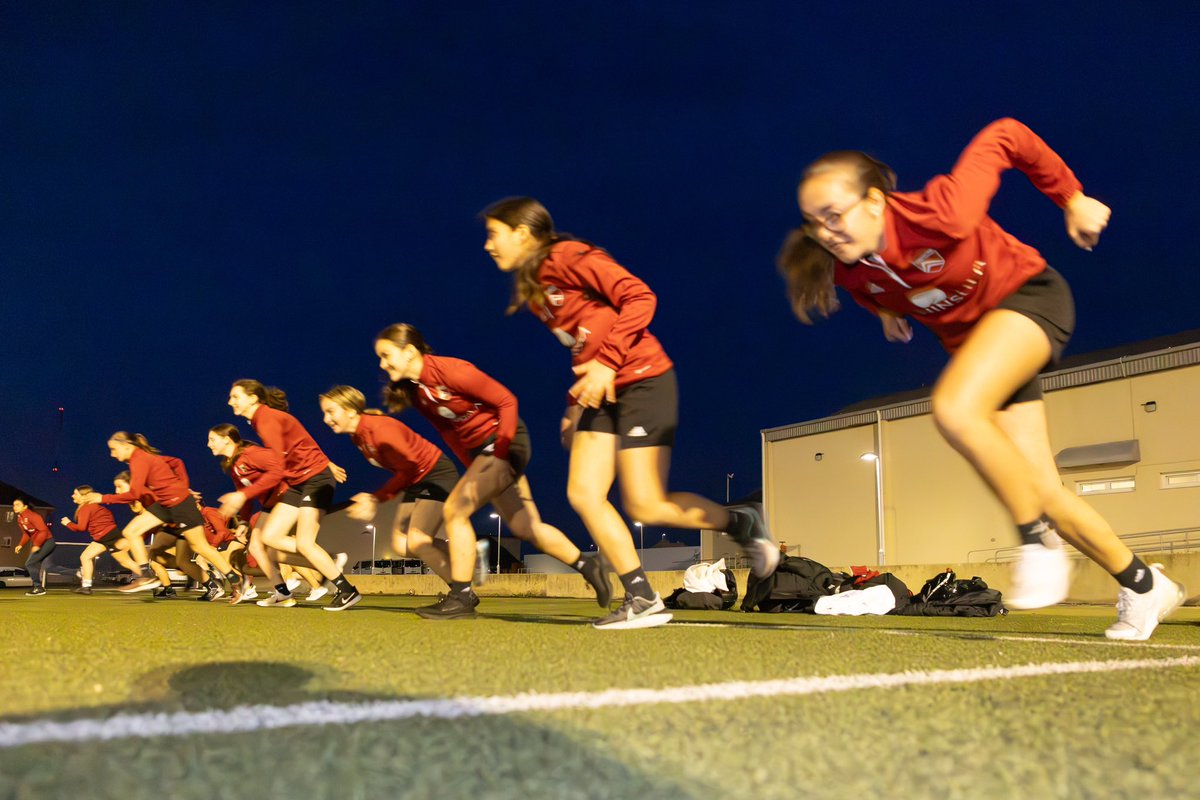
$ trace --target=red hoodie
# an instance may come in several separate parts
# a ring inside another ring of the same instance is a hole
[[[484,444],[490,436],[495,435],[494,455],[507,460],[509,446],[516,432],[518,419],[518,401],[507,388],[465,360],[425,354],[421,378],[414,382],[414,405],[439,431],[447,443],[465,465],[471,462],[469,451]]]
[[[31,508],[27,508],[18,514],[16,520],[23,534],[18,546],[23,547],[28,541],[32,540],[32,546],[39,549],[45,542],[53,538],[43,517],[35,513]]]
[[[935,333],[946,349],[952,352],[962,344],[975,322],[1047,266],[1041,254],[1006,232],[986,214],[1004,171],[1013,168],[1021,170],[1041,192],[1062,207],[1082,186],[1061,158],[1024,124],[1012,119],[1000,119],[983,129],[962,153],[950,174],[934,177],[921,192],[890,194],[885,211],[885,249],[852,265],[835,265],[835,283],[848,291],[856,302],[875,313],[880,308],[914,318]]]
[[[75,522],[68,522],[66,527],[74,531],[86,531],[92,540],[99,541],[117,528],[113,515],[110,510],[99,504],[89,503],[78,507]]]
[[[436,464],[442,455],[442,451],[435,445],[419,435],[399,420],[386,416],[374,414],[360,415],[357,429],[350,437],[370,464],[391,471],[394,475],[374,495],[381,502],[389,500],[403,490],[419,482]]]
[[[103,495],[100,502],[106,504],[128,504],[138,500],[145,505],[148,499],[167,507],[174,507],[191,498],[187,477],[181,461],[174,457],[152,454],[135,447],[129,460],[130,492]]]
[[[616,371],[615,386],[619,388],[666,373],[673,365],[659,342],[647,329],[658,305],[656,296],[646,284],[629,272],[602,249],[577,241],[556,243],[538,270],[538,279],[545,291],[545,304],[529,303],[529,309],[545,324],[564,346],[571,348],[573,365],[578,365],[594,359]]]
[[[282,456],[274,450],[256,445],[248,445],[236,456],[230,466],[229,473],[237,490],[244,494],[248,502],[260,498],[263,505],[269,508],[288,487],[284,480],[284,461]]]
[[[299,486],[323,471],[331,463],[301,423],[289,413],[262,405],[258,405],[250,422],[265,446],[280,453],[284,460],[284,479],[291,487]]]
[[[226,542],[233,541],[236,537],[229,529],[224,518],[216,507],[203,507],[200,512],[204,520],[204,534],[210,546],[217,548]]]

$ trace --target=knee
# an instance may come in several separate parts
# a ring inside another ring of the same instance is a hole
[[[940,434],[947,440],[953,443],[964,441],[972,428],[985,418],[983,414],[960,396],[941,391],[935,390],[931,398],[931,408],[933,420]]]
[[[568,485],[567,493],[569,502],[573,510],[582,517],[593,515],[607,503],[607,496],[597,491],[594,487],[581,482],[571,481]]]
[[[466,498],[452,495],[444,504],[443,509],[443,520],[448,525],[455,525],[468,520],[473,510],[472,505]]]
[[[623,501],[624,508],[629,517],[646,525],[661,525],[666,524],[670,521],[664,511],[664,502],[650,500],[643,498],[629,498]]]

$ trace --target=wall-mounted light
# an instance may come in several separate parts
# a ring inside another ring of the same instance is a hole
[[[823,456],[823,452],[817,452],[814,456],[814,460],[818,462],[822,460]]]
[[[877,454],[873,452],[868,452],[860,455],[860,460],[867,462],[875,462],[878,458]]]
[[[1152,413],[1156,411],[1157,407],[1156,401],[1149,401],[1141,404],[1143,410],[1147,413]]]

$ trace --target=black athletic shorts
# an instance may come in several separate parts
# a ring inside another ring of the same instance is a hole
[[[678,421],[678,394],[676,373],[672,369],[663,374],[634,383],[617,390],[615,403],[605,404],[597,409],[583,409],[577,430],[601,433],[617,434],[620,438],[619,449],[658,446],[673,447]]]
[[[204,521],[197,503],[190,497],[177,505],[169,507],[156,503],[145,509],[165,524],[175,524],[180,528],[179,532],[203,525]]]
[[[1017,312],[1037,323],[1045,333],[1052,347],[1052,354],[1049,364],[1058,363],[1075,327],[1075,308],[1071,290],[1062,275],[1049,266],[1042,272],[1030,278],[1015,292],[1000,303],[997,307]],[[1017,403],[1039,400],[1043,397],[1039,376],[1035,377],[1020,388],[1004,403],[1005,407]]]
[[[297,486],[289,488],[276,503],[302,508],[314,507],[326,512],[331,509],[336,486],[336,481],[330,468],[326,467],[323,471]]]
[[[401,503],[408,503],[420,500],[432,500],[444,502],[457,484],[460,476],[453,463],[443,454],[436,463],[422,479],[406,489],[402,496]]]
[[[518,419],[517,429],[509,448],[509,461],[517,476],[522,476],[531,458],[531,441],[525,425],[522,420]],[[494,455],[495,435],[491,435],[482,445],[470,450],[469,454],[472,460],[480,454]]]
[[[115,528],[100,539],[94,541],[105,546],[109,553],[117,550],[117,544],[124,538],[120,528]]]

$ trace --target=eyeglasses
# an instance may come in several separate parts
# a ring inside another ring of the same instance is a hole
[[[824,229],[833,232],[844,232],[844,226],[843,219],[849,212],[866,199],[868,195],[863,195],[844,210],[831,212],[823,219],[807,219],[802,228],[807,235],[814,238]]]

